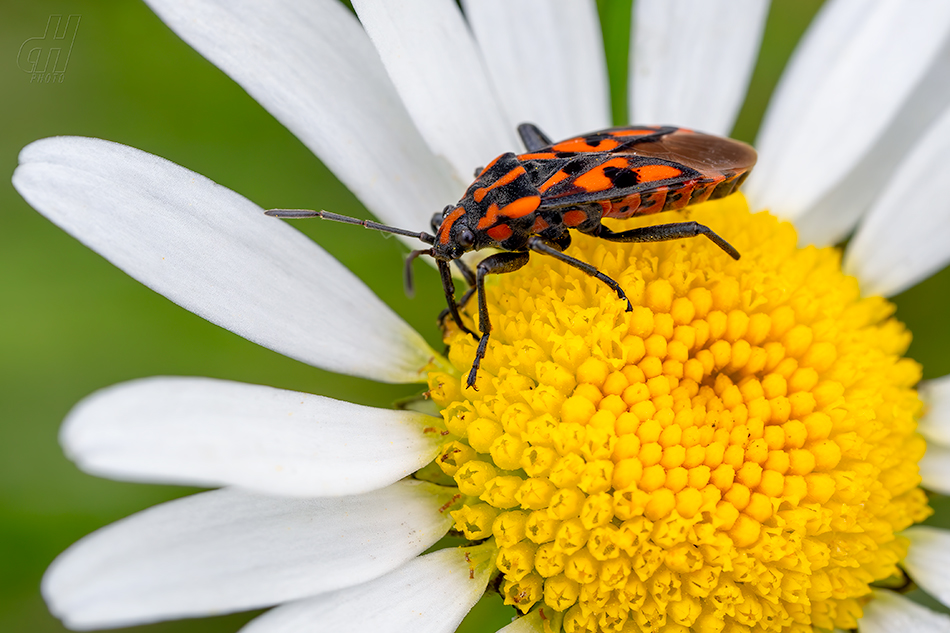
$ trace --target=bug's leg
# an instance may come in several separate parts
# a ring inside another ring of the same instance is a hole
[[[706,226],[695,222],[683,222],[643,227],[621,232],[614,232],[602,224],[596,236],[609,241],[622,242],[656,242],[704,235],[734,259],[738,260],[740,256],[739,252],[721,237]]]
[[[551,140],[535,125],[531,123],[523,123],[518,126],[517,130],[522,141],[528,151],[535,151],[553,144]]]
[[[569,256],[563,253],[552,245],[537,237],[531,237],[528,241],[528,248],[536,252],[551,256],[590,275],[601,281],[616,292],[619,298],[627,302],[627,312],[632,311],[632,305],[619,284],[614,280],[598,270],[597,268],[587,263]]]
[[[458,260],[454,260],[455,265],[462,274],[469,287],[457,304],[464,309],[464,308],[475,292],[476,288],[476,276],[469,266],[460,259]]]
[[[476,268],[476,288],[478,297],[479,315],[479,327],[482,334],[479,342],[474,361],[466,382],[467,386],[474,388],[478,368],[486,353],[491,330],[491,326],[488,314],[487,301],[484,290],[484,279],[486,275],[512,272],[524,266],[529,260],[529,252],[501,252],[488,257],[481,261]]]
[[[460,300],[456,302],[460,309],[464,309],[468,302],[475,293],[476,283],[476,278],[470,267],[460,260],[454,260],[454,262],[462,274],[468,286],[468,288]],[[445,319],[450,313],[449,309],[447,308],[441,311],[437,318],[439,326],[441,327]]]
[[[458,306],[455,299],[455,289],[450,270],[447,262],[438,259],[437,262],[449,312],[460,329],[478,340],[478,336],[464,324],[459,313]]]

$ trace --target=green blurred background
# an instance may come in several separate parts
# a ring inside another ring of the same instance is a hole
[[[74,403],[98,388],[135,378],[154,375],[201,375],[278,386],[383,406],[416,390],[411,387],[389,386],[323,372],[265,350],[188,313],[134,281],[38,215],[16,194],[9,182],[19,149],[33,140],[54,135],[87,135],[124,143],[164,157],[207,176],[264,206],[324,208],[366,218],[369,214],[309,151],[222,73],[177,38],[142,3],[41,0],[33,3],[3,2],[0,29],[0,116],[0,168],[5,184],[0,185],[0,523],[0,632],[52,632],[65,630],[46,610],[38,591],[41,575],[52,559],[72,542],[101,526],[157,503],[192,491],[183,488],[125,484],[98,479],[79,472],[62,454],[57,442],[58,425]],[[433,317],[442,304],[434,273],[420,266],[417,298],[409,300],[402,294],[400,243],[341,225],[313,222],[296,224],[352,270],[435,346],[438,342]],[[752,142],[770,93],[797,40],[820,5],[820,0],[776,0],[772,5],[763,49],[735,136]],[[910,355],[924,364],[926,378],[950,373],[950,335],[946,329],[950,274],[945,271],[897,298],[898,315],[916,335]],[[82,16],[63,83],[35,84],[16,62],[23,41],[41,35],[51,14]],[[600,5],[615,93],[625,78],[630,1],[603,1]],[[202,620],[166,623],[130,629],[144,633],[236,631],[253,613]],[[500,627],[511,612],[498,613],[489,599],[475,615]],[[623,94],[614,103],[615,113],[624,112]],[[946,519],[946,502],[935,500]]]

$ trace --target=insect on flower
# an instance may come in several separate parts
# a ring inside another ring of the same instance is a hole
[[[755,150],[745,143],[670,126],[637,126],[612,128],[553,143],[537,126],[525,122],[517,130],[528,152],[523,154],[504,153],[479,171],[459,203],[447,206],[432,218],[432,234],[407,230],[324,211],[273,208],[265,213],[278,218],[318,217],[419,239],[432,247],[411,252],[406,264],[406,287],[411,292],[411,262],[419,255],[431,256],[437,263],[450,315],[460,328],[480,341],[466,384],[474,389],[478,370],[492,332],[483,285],[486,275],[512,272],[527,264],[531,251],[551,256],[600,280],[627,302],[627,312],[633,308],[619,284],[593,266],[563,253],[571,243],[570,229],[614,242],[654,242],[704,235],[736,260],[740,253],[709,228],[696,222],[677,222],[616,232],[602,224],[602,218],[622,219],[672,210],[732,194],[748,175],[757,160]],[[464,324],[458,308],[466,306],[473,293],[477,293],[480,336]],[[484,258],[473,270],[460,259],[466,252],[490,247],[502,251]],[[449,263],[454,263],[470,287],[458,302]]]

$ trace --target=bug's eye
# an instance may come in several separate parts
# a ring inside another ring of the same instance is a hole
[[[464,229],[459,233],[458,238],[458,243],[462,246],[466,248],[470,247],[474,244],[475,238],[474,234],[469,229]]]

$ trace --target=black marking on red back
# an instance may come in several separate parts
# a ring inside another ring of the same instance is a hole
[[[633,195],[645,195],[657,190],[669,190],[672,194],[661,209],[649,209],[652,213],[729,195],[744,179],[756,162],[756,152],[745,143],[670,126],[632,126],[612,128],[539,147],[517,157],[525,167],[533,183],[542,193],[541,210],[589,204],[594,201],[621,202]],[[592,190],[579,185],[579,177],[622,157],[627,161],[624,165],[605,165],[603,173],[612,181],[607,188]],[[667,167],[678,171],[667,178],[640,178],[641,167]],[[567,177],[544,190],[543,185],[559,171]]]

